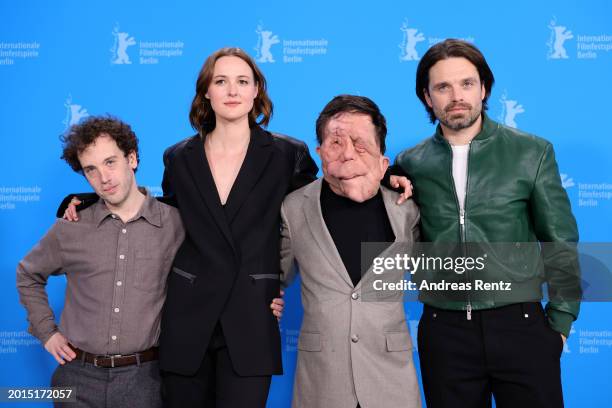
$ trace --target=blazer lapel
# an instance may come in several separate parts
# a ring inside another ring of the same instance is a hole
[[[304,212],[308,225],[315,240],[320,249],[331,265],[334,270],[338,272],[349,286],[353,289],[353,285],[347,270],[338,252],[334,242],[325,224],[322,214],[320,203],[320,198],[322,183],[321,177],[307,186],[304,192],[305,198],[303,206]]]
[[[396,238],[395,242],[407,240],[405,228],[407,221],[405,215],[400,211],[400,207],[395,203],[399,195],[395,192],[382,186],[380,188],[382,193],[384,205],[393,231]]]
[[[393,256],[399,253],[405,252],[408,248],[406,244],[407,242],[412,241],[412,236],[408,237],[407,238],[405,229],[406,223],[405,215],[399,210],[399,206],[396,204],[397,194],[391,190],[381,186],[380,188],[382,193],[383,201],[389,221],[395,237],[394,243],[378,255],[382,257]],[[366,284],[370,284],[377,277],[372,271],[372,267],[371,264],[366,273],[364,274],[355,289],[361,289],[362,285],[365,279]]]
[[[205,154],[203,141],[201,137],[194,137],[189,143],[185,151],[186,159],[191,176],[203,200],[211,213],[214,220],[230,245],[235,252],[234,244],[225,213],[221,205],[216,186],[207,160]]]
[[[249,194],[262,175],[272,155],[272,138],[269,134],[258,127],[254,127],[251,131],[249,144],[245,158],[228,196],[225,211],[228,223],[231,223],[246,200]]]

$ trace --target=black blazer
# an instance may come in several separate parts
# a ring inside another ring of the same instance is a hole
[[[160,340],[160,363],[161,369],[185,375],[193,375],[199,368],[216,324],[220,322],[234,369],[241,376],[282,374],[280,335],[277,322],[269,307],[270,301],[279,295],[279,251],[280,207],[285,196],[290,192],[314,180],[318,169],[304,143],[290,137],[274,134],[256,127],[251,130],[251,138],[244,161],[228,197],[225,208],[221,204],[205,154],[202,137],[195,135],[168,148],[164,154],[165,171],[162,186],[165,196],[178,205],[186,231],[186,237],[176,256],[168,282],[167,297],[163,313]]]

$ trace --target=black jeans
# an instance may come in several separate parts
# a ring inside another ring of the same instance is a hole
[[[516,407],[529,408],[563,408],[563,401],[560,372],[560,358],[563,347],[561,335],[550,328],[541,304],[537,302],[516,304],[498,308],[472,312],[472,319],[467,321],[466,312],[442,310],[425,305],[419,325],[418,336],[418,347],[425,397],[428,408],[452,407],[473,408],[490,408],[492,396],[498,408]]]
[[[163,371],[162,376],[164,407],[189,408],[233,408],[240,407],[265,408],[271,381],[271,376],[239,376],[233,369],[221,325],[217,324],[202,363],[196,374],[192,376],[187,376]]]

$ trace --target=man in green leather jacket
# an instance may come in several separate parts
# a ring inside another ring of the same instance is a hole
[[[473,242],[484,248],[489,256],[485,270],[455,275],[456,282],[495,281],[500,280],[511,289],[506,293],[496,292],[457,291],[450,296],[448,292],[421,291],[420,299],[425,305],[419,326],[418,341],[423,383],[428,407],[489,407],[493,395],[498,406],[563,407],[560,373],[560,355],[572,323],[578,316],[580,293],[580,279],[575,244],[578,240],[578,232],[567,195],[562,186],[552,146],[548,141],[496,123],[483,113],[495,79],[484,57],[476,47],[464,41],[446,40],[431,47],[421,60],[417,69],[416,92],[429,114],[432,123],[439,122],[435,135],[399,155],[396,162],[410,178],[414,186],[414,197],[421,209],[422,241],[439,243],[461,243],[466,251],[474,251]],[[547,283],[549,300],[544,310],[541,304],[543,283]]]

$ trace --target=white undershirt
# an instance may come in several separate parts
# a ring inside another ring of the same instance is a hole
[[[452,172],[458,201],[461,213],[462,215],[464,212],[464,206],[466,191],[468,156],[470,144],[464,145],[451,145],[453,155],[452,160]]]

